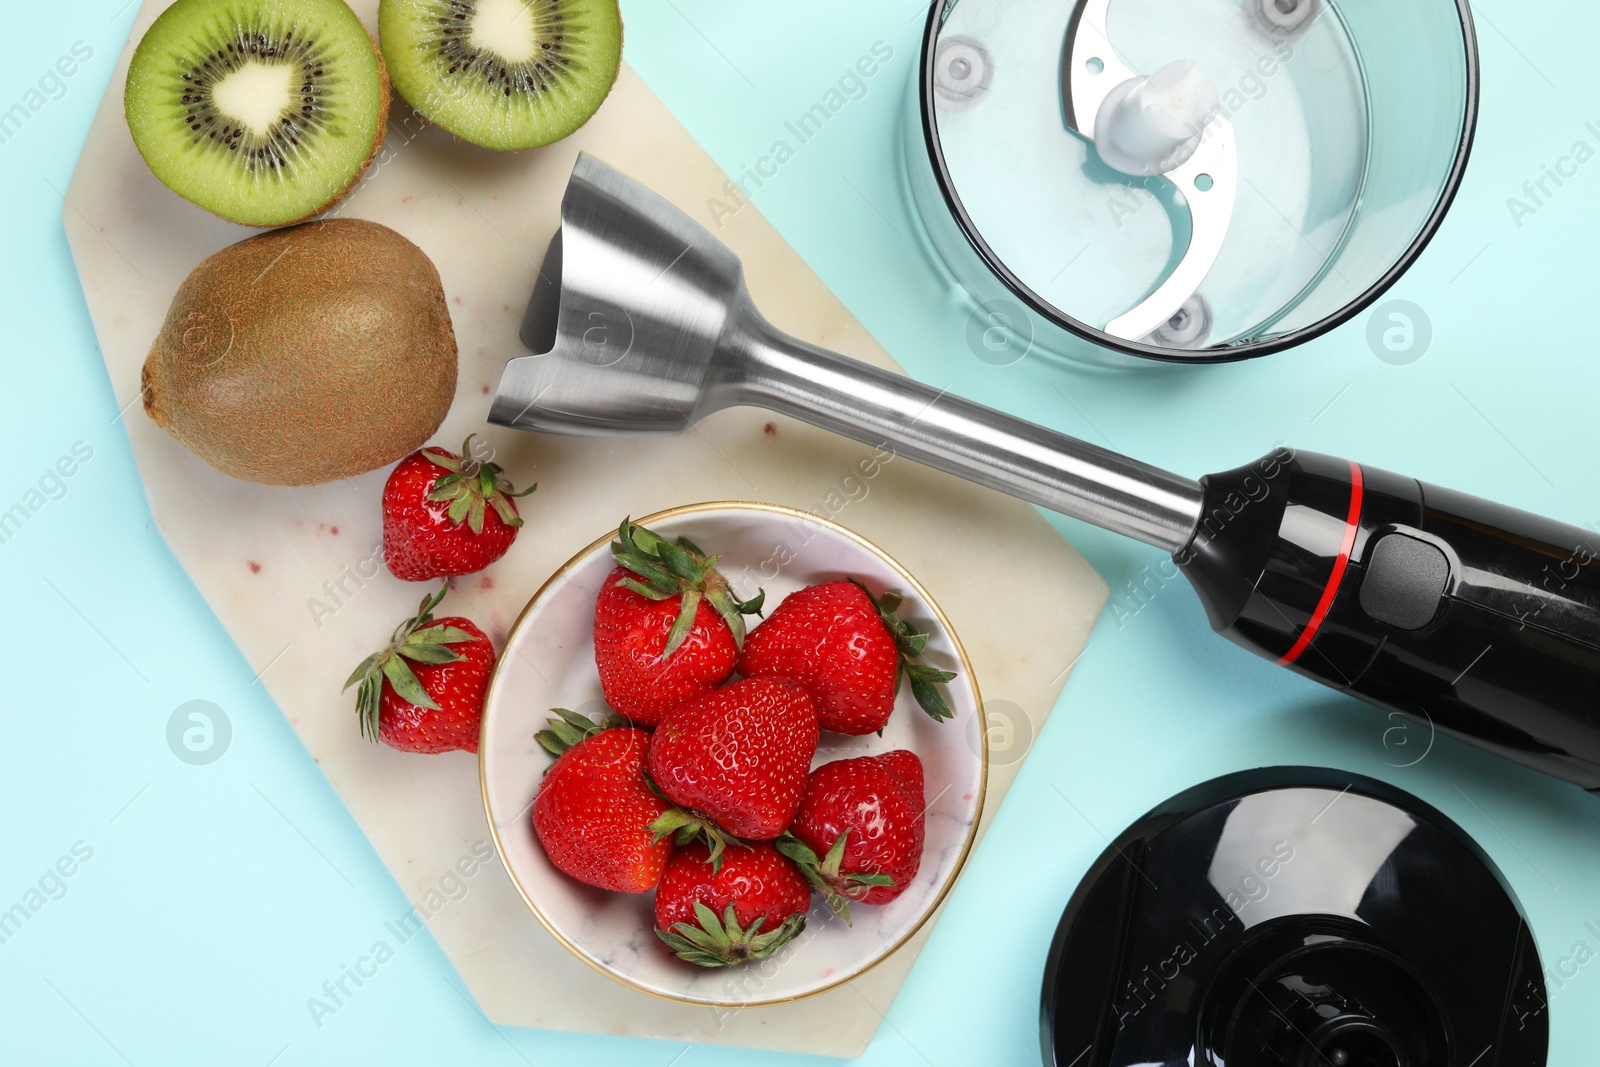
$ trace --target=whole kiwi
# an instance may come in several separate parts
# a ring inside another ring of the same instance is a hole
[[[440,426],[454,397],[458,351],[442,285],[435,266],[417,246],[386,226],[358,219],[333,219],[280,229],[241,241],[204,260],[183,282],[142,370],[143,405],[150,418],[196,455],[234,478],[270,485],[310,485],[339,480],[394,463],[426,442]]]

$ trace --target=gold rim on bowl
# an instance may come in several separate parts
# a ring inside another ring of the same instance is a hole
[[[980,689],[965,649],[946,615],[922,584],[905,567],[870,540],[828,519],[788,506],[748,501],[721,501],[678,506],[643,517],[636,522],[648,526],[682,517],[718,510],[757,511],[814,524],[861,546],[895,572],[920,599],[951,642],[973,696],[981,749],[980,772],[973,817],[956,860],[932,900],[906,932],[882,952],[858,968],[812,990],[788,996],[759,1000],[724,1001],[680,996],[651,989],[599,963],[561,933],[540,908],[510,863],[491,809],[486,770],[488,714],[480,726],[478,763],[481,795],[488,828],[501,863],[527,906],[543,927],[576,958],[620,984],[655,998],[692,1006],[736,1009],[771,1006],[805,999],[835,989],[869,972],[913,939],[941,907],[969,858],[984,811],[989,765],[989,747]],[[508,631],[502,650],[509,647],[522,625],[547,592],[579,564],[612,542],[615,533],[606,533],[568,559],[533,594]],[[497,658],[486,694],[486,708],[494,703],[502,680],[503,658]]]

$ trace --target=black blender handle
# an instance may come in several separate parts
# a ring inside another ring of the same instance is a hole
[[[1237,643],[1298,672],[1528,766],[1600,792],[1600,534],[1344,460],[1282,449],[1253,465],[1202,479],[1205,510],[1194,538],[1174,558],[1201,596],[1214,629]]]

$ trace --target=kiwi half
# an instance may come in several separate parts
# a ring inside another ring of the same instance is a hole
[[[576,131],[596,112],[616,81],[621,62],[622,26],[617,0],[380,0],[378,37],[396,89],[423,117],[463,139],[491,149],[516,150],[547,145]]]
[[[387,122],[389,90],[381,54],[354,12],[341,0],[179,0],[155,21],[136,49],[130,65],[125,96],[126,117],[136,145],[152,172],[175,193],[224,218],[247,225],[272,226],[304,220],[333,205],[351,189],[379,148]]]

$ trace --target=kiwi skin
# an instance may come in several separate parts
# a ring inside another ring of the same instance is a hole
[[[438,430],[454,398],[457,376],[457,344],[438,271],[420,248],[388,227],[364,220],[333,219],[275,230],[234,244],[202,262],[181,285],[140,375],[144,409],[151,419],[197,456],[231,477],[260,484],[294,486],[332,482],[391,465],[421,446]]]

